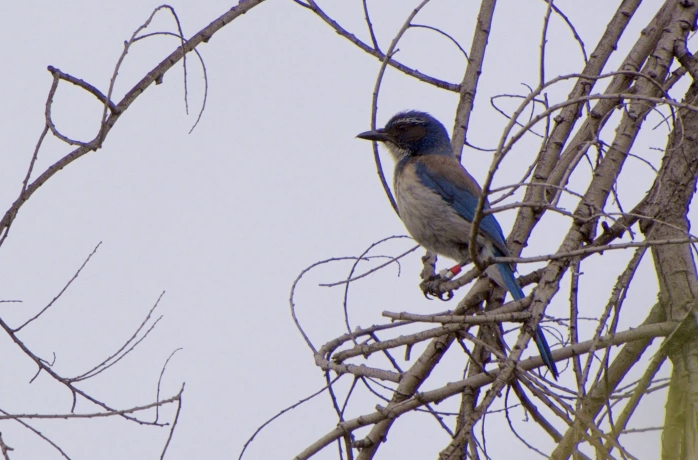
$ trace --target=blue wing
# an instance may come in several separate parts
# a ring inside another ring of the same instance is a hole
[[[467,221],[472,223],[480,192],[480,187],[455,158],[444,156],[427,156],[419,159],[414,166],[417,176],[422,183],[430,189],[435,192],[455,210],[457,214]],[[506,248],[505,239],[501,228],[493,214],[488,214],[482,220],[479,227],[480,232],[494,244],[495,248],[499,250],[497,256],[507,256],[508,252]],[[484,209],[489,209],[489,205],[486,201]]]
[[[415,163],[415,169],[417,176],[422,183],[430,189],[435,192],[455,210],[457,214],[467,221],[472,223],[481,190],[478,184],[465,170],[455,158],[449,155],[430,155],[419,158]],[[502,230],[493,214],[489,214],[482,219],[479,229],[484,236],[494,244],[494,255],[500,257],[509,255]],[[538,325],[534,338],[544,363],[556,380],[559,375],[548,344],[541,328]],[[516,301],[526,297],[516,281],[512,268],[509,264],[496,264],[506,288]],[[489,209],[489,205],[486,201],[483,209]]]

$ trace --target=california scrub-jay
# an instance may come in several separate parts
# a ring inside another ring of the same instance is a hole
[[[430,251],[455,260],[459,265],[450,270],[458,269],[471,261],[468,249],[471,225],[481,191],[480,186],[453,155],[448,133],[442,124],[427,113],[416,111],[408,111],[397,114],[390,119],[384,128],[360,133],[357,138],[381,142],[385,145],[395,160],[394,187],[399,214],[408,231],[419,244]],[[493,214],[488,214],[481,220],[477,240],[479,256],[485,261],[493,257],[508,257],[509,253],[502,230]],[[510,292],[515,300],[523,299],[525,295],[516,280],[511,266],[505,262],[488,266],[486,272],[493,281]],[[535,336],[536,343],[543,360],[555,379],[559,376],[542,329],[538,326]],[[485,201],[485,210],[490,205]]]

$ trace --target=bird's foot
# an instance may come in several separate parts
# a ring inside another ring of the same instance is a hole
[[[440,288],[450,280],[444,277],[440,274],[437,274],[420,283],[420,287],[425,297],[431,300],[431,296],[443,301],[450,301],[453,297],[453,291],[449,290],[445,291]]]

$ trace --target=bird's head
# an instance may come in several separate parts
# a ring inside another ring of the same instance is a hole
[[[362,139],[383,142],[396,160],[409,156],[413,156],[433,154],[452,154],[450,142],[447,131],[441,123],[429,114],[417,111],[408,111],[396,114],[388,122],[385,127],[361,133],[356,136]]]

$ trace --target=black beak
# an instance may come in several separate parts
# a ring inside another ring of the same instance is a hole
[[[373,131],[368,131],[360,133],[355,137],[362,139],[380,142],[391,141],[392,137],[382,128],[380,128]]]

